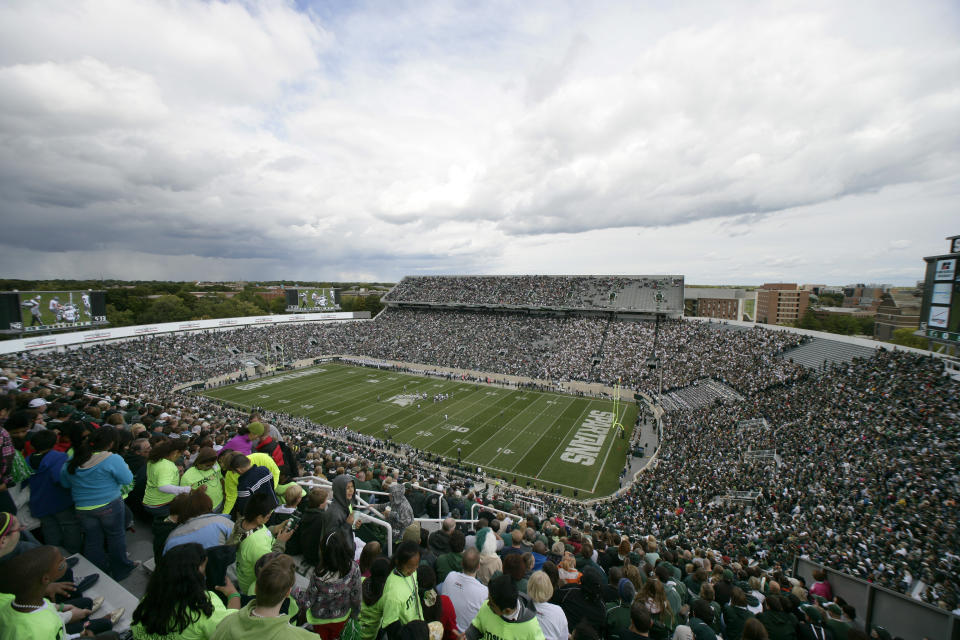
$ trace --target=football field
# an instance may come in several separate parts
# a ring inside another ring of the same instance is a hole
[[[623,439],[614,424],[612,401],[484,385],[330,362],[317,366],[203,391],[204,395],[245,407],[259,406],[270,410],[308,417],[315,422],[403,442],[445,457],[454,464],[459,453],[465,465],[478,466],[489,474],[523,486],[558,487],[570,496],[577,489],[580,497],[605,495],[616,491],[637,409],[631,401],[622,403],[620,420],[627,430]],[[449,397],[434,401],[441,393]]]

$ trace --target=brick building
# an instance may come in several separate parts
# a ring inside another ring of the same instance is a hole
[[[893,331],[901,328],[918,329],[920,324],[920,317],[922,298],[920,290],[910,290],[902,291],[892,290],[883,294],[882,299],[876,311],[874,330],[874,339],[888,341],[893,338]]]
[[[797,283],[766,283],[757,291],[756,322],[771,324],[785,324],[797,321],[805,314],[809,306],[810,291],[799,290]]]
[[[744,320],[746,315],[745,302],[754,297],[755,293],[740,289],[691,287],[687,286],[684,290],[684,316],[706,317],[733,320]]]

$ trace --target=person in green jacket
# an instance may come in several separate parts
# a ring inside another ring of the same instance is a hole
[[[419,590],[416,573],[420,560],[419,543],[412,541],[405,541],[398,545],[394,554],[392,571],[386,581],[382,598],[383,602],[383,612],[379,628],[385,631],[390,640],[398,639],[403,626],[414,620],[423,620],[423,614],[419,596]]]
[[[359,619],[361,640],[375,640],[379,632],[383,611],[383,598],[384,588],[391,571],[391,564],[389,558],[379,557],[372,562],[370,569],[370,576],[362,582],[361,593],[362,600]]]
[[[240,594],[228,578],[223,586],[215,588],[227,597],[226,608],[216,593],[207,590],[205,572],[207,564],[206,550],[199,543],[188,543],[171,548],[165,555],[158,557],[159,562],[149,581],[144,596],[133,613],[131,632],[134,640],[208,640],[218,625],[224,618],[240,609]]]
[[[282,605],[286,602],[295,583],[295,568],[293,560],[290,556],[282,554],[264,565],[256,579],[256,598],[244,607],[235,615],[229,616],[219,623],[210,640],[317,640],[317,635],[308,630],[296,627],[291,624],[287,615],[279,613]]]
[[[507,575],[500,575],[489,582],[489,598],[481,607],[465,634],[465,640],[541,640],[546,640],[537,618],[534,604],[528,595],[519,593],[513,580]]]

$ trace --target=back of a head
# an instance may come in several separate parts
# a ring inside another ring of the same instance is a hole
[[[691,608],[693,615],[709,625],[713,622],[713,610],[708,601],[697,599],[693,603]]]
[[[30,439],[30,443],[36,451],[45,451],[52,448],[57,443],[57,436],[55,432],[50,430],[42,430],[33,434],[33,435]]]
[[[343,577],[348,574],[352,567],[354,552],[350,545],[353,541],[348,541],[344,533],[341,529],[337,529],[329,535],[324,543],[322,551],[322,564],[325,571],[335,572],[339,576]]]
[[[540,603],[549,601],[553,594],[554,588],[549,576],[544,571],[536,571],[530,577],[528,581],[527,590],[528,595],[532,598],[535,603]]]
[[[420,564],[417,569],[417,584],[421,591],[432,589],[436,586],[437,578],[435,570],[428,564]]]
[[[244,520],[250,522],[261,516],[266,517],[275,509],[275,502],[270,494],[262,493],[255,493],[248,501],[244,510]]]
[[[465,545],[465,537],[462,531],[455,529],[449,533],[449,543],[450,551],[454,553],[460,553],[464,551]]]
[[[462,568],[463,572],[468,574],[475,573],[479,567],[480,555],[478,550],[474,547],[470,547],[463,552],[462,561]]]
[[[768,640],[769,636],[767,631],[763,624],[756,618],[750,618],[746,620],[741,636],[741,640]]]
[[[496,605],[501,611],[517,608],[518,592],[516,585],[511,577],[504,573],[489,581],[489,597],[492,603]]]
[[[276,605],[286,598],[295,582],[295,571],[293,559],[289,556],[284,554],[268,562],[261,570],[256,580],[256,601],[258,606],[265,607],[271,607]]]
[[[56,547],[47,545],[33,548],[23,552],[7,561],[3,565],[3,570],[0,574],[0,592],[13,594],[18,597],[32,596],[45,576],[50,570],[58,551]]]
[[[640,633],[648,633],[652,627],[652,614],[644,602],[637,600],[631,606],[630,611],[630,615],[632,626]]]
[[[233,456],[230,460],[230,470],[237,473],[240,473],[250,467],[251,463],[248,457],[241,453]]]
[[[319,508],[326,502],[329,497],[330,493],[328,489],[323,487],[313,487],[308,494],[308,507],[313,508]]]
[[[502,560],[502,572],[510,576],[513,580],[518,581],[522,579],[526,572],[526,563],[521,555],[517,553],[506,555]]]

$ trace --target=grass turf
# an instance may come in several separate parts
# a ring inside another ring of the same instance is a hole
[[[627,427],[626,438],[619,437],[617,428],[609,428],[591,464],[563,461],[564,453],[593,411],[612,413],[612,401],[483,385],[400,373],[330,362],[319,366],[208,390],[202,394],[245,407],[257,406],[309,418],[317,422],[383,438],[388,434],[395,441],[407,443],[456,462],[459,447],[465,465],[481,466],[487,473],[524,486],[528,480],[537,487],[560,487],[567,496],[577,489],[581,498],[608,495],[618,488],[618,474],[623,465],[637,408],[632,401],[623,403],[621,421]],[[443,393],[451,395],[448,399],[434,403],[433,396]],[[592,431],[584,438],[597,438],[602,429]],[[428,395],[425,399],[414,399],[417,393]],[[295,378],[283,379],[291,373]]]

